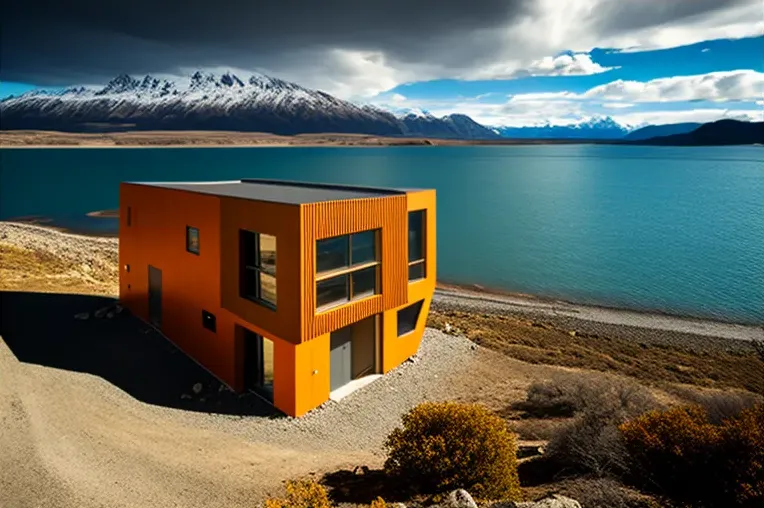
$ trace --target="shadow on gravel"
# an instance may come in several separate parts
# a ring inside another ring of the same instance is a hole
[[[14,292],[0,292],[0,335],[19,361],[60,369],[91,374],[102,378],[140,401],[154,405],[200,412],[246,416],[279,417],[284,415],[254,394],[239,395],[222,388],[220,382],[152,328],[125,310],[111,317],[94,318],[94,311],[116,304],[116,300],[104,297],[80,295]],[[90,312],[89,320],[75,319],[75,314]],[[192,389],[196,383],[201,383],[202,389],[197,395]]]

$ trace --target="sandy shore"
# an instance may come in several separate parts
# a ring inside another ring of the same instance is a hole
[[[566,144],[576,144],[608,141],[528,139],[456,140],[429,138],[400,138],[358,134],[328,133],[285,136],[263,133],[215,131],[141,131],[102,133],[70,133],[51,131],[18,130],[20,131],[0,131],[0,148],[75,148],[198,147],[202,148],[219,147],[301,147],[335,146],[339,147],[422,146],[495,145]]]

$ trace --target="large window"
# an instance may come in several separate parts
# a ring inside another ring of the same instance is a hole
[[[408,213],[408,277],[410,281],[426,278],[426,264],[425,225],[426,213],[424,210],[414,211]]]
[[[276,307],[277,297],[276,274],[276,236],[244,230],[240,230],[240,296],[265,305],[272,308]]]
[[[398,311],[397,316],[397,333],[399,337],[415,330],[424,301],[422,300]]]
[[[186,229],[186,250],[191,253],[198,255],[200,254],[200,245],[199,232],[198,228],[187,226]]]
[[[316,241],[316,310],[323,310],[353,300],[364,298],[379,293],[380,264],[378,252],[379,230],[373,230]]]

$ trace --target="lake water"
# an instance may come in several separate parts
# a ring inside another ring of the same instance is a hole
[[[560,146],[543,145],[507,147],[279,148],[42,149],[0,149],[0,219],[34,215],[48,217],[61,226],[102,232],[116,229],[116,220],[86,218],[86,212],[117,208],[119,181],[220,180],[255,177],[380,186],[436,188],[438,195],[438,278],[443,281],[471,284],[579,302],[713,318],[744,323],[764,323],[764,150],[760,147],[683,148],[592,145]]]

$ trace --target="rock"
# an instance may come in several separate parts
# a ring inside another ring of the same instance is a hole
[[[227,390],[227,387],[225,385],[221,384],[218,389],[218,391],[219,393]]]
[[[203,388],[203,387],[202,383],[195,383],[192,388],[192,391],[197,395],[202,392]]]
[[[471,344],[470,347],[470,349],[474,351],[475,350],[477,350],[477,345],[475,344]]]
[[[80,320],[85,320],[89,319],[90,316],[88,312],[83,312],[74,315],[74,318]]]
[[[190,399],[192,398],[191,395],[187,394],[183,394],[179,397],[184,400]]]
[[[123,312],[124,308],[120,305],[115,305],[114,310],[116,314],[120,314]]]
[[[105,316],[108,311],[109,311],[109,307],[104,307],[99,309],[94,312],[94,317],[99,319]]]
[[[452,325],[450,323],[446,323],[444,327],[444,332],[447,333],[451,333],[453,329]]]
[[[408,358],[407,362],[415,364],[419,362],[419,358],[417,355],[411,356],[413,357]]]
[[[106,318],[108,319],[112,319],[115,315],[116,314],[112,311],[110,311],[106,314]]]
[[[577,501],[567,497],[558,495],[557,494],[540,499],[542,500],[530,502],[521,502],[501,501],[491,504],[488,508],[582,508],[580,503]]]
[[[575,337],[577,334],[577,332],[573,330],[571,331],[569,331],[568,334],[573,337]]]
[[[477,505],[471,495],[465,489],[458,489],[451,492],[443,506],[447,508],[477,508]]]

